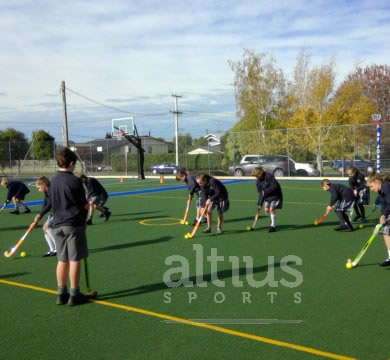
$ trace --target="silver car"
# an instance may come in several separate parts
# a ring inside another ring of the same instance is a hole
[[[236,176],[240,176],[251,175],[252,171],[255,167],[263,167],[266,171],[275,174],[273,175],[278,177],[285,176],[292,176],[296,175],[296,171],[294,163],[287,156],[279,155],[264,155],[266,156],[259,155],[256,159],[248,162],[237,165],[231,166],[229,169],[230,174]]]

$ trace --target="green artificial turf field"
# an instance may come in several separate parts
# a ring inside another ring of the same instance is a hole
[[[284,195],[284,208],[277,212],[277,233],[267,233],[269,221],[262,212],[255,231],[245,231],[246,226],[251,225],[255,214],[257,194],[253,181],[227,184],[231,203],[225,218],[223,235],[215,235],[215,222],[212,234],[202,234],[202,226],[193,239],[184,240],[184,234],[192,228],[178,223],[184,212],[187,195],[186,189],[134,194],[109,198],[108,204],[113,214],[107,223],[95,214],[93,226],[89,226],[87,232],[90,251],[89,264],[92,288],[99,292],[98,302],[75,307],[56,306],[55,258],[42,258],[47,246],[40,228],[34,230],[13,258],[0,258],[1,358],[8,359],[90,359],[301,359],[330,358],[389,359],[390,344],[388,340],[389,298],[389,270],[376,265],[386,257],[382,236],[378,236],[357,268],[349,270],[345,268],[346,258],[354,258],[371,234],[379,212],[375,213],[365,227],[352,233],[339,233],[332,230],[339,223],[333,213],[318,227],[312,222],[323,214],[330,195],[321,190],[318,182],[285,182],[281,183]],[[7,210],[0,214],[0,245],[3,252],[16,243],[38,211],[40,206],[34,206],[32,214],[14,216]],[[109,193],[178,186],[173,180],[160,185],[157,180],[127,180],[121,184],[116,180],[103,179],[103,183]],[[175,281],[183,279],[187,286],[168,287],[163,278]],[[39,200],[43,197],[32,187],[27,200]],[[219,257],[216,269],[207,259],[215,251]],[[195,209],[192,203],[189,221],[193,220]],[[246,267],[252,261],[253,278]],[[5,198],[5,190],[0,188],[0,199]],[[27,257],[21,259],[19,251],[26,251]],[[85,291],[83,273],[81,288]]]

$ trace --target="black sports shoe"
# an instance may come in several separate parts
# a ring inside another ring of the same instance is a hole
[[[87,225],[94,225],[92,223],[92,219],[88,219],[86,222]]]
[[[56,256],[57,254],[57,252],[56,251],[52,251],[50,254],[50,256]]]
[[[49,251],[47,253],[43,254],[42,258],[43,257],[47,257],[51,256],[51,253],[53,252]]]
[[[80,292],[75,296],[69,296],[69,299],[67,303],[68,306],[72,306],[84,304],[89,302],[89,297],[86,295]]]
[[[203,230],[203,233],[211,233],[211,228],[207,228]]]
[[[270,226],[268,230],[268,232],[275,232],[276,230],[276,228],[272,226]]]
[[[390,266],[390,258],[387,259],[381,263],[379,265],[383,267],[385,267]]]
[[[100,213],[99,218],[101,218],[105,217],[104,213],[102,213],[104,212]]]
[[[64,305],[68,303],[70,297],[69,293],[62,293],[64,294],[59,294],[57,297],[56,304],[59,305]]]
[[[104,214],[105,217],[105,221],[108,221],[110,217],[111,213],[110,211],[106,210]]]
[[[18,214],[20,214],[19,210],[13,210],[15,211],[11,211],[10,214],[20,215]]]
[[[350,229],[349,227],[345,226],[340,226],[333,229],[336,231],[344,231]]]
[[[27,207],[23,213],[25,214],[30,213],[31,213],[31,210],[28,208]]]

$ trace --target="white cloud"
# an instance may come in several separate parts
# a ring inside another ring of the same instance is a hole
[[[176,0],[160,1],[117,0],[108,2],[102,0],[90,1],[70,0],[65,2],[9,0],[1,3],[0,41],[2,45],[2,55],[0,59],[0,76],[2,80],[0,96],[0,128],[15,120],[30,117],[42,122],[55,110],[48,111],[48,93],[56,99],[58,111],[53,116],[53,133],[61,120],[59,88],[62,79],[69,87],[99,101],[131,111],[145,112],[168,111],[173,108],[172,93],[184,94],[181,107],[204,111],[210,106],[218,107],[218,111],[234,111],[233,74],[227,63],[229,59],[240,60],[244,46],[261,52],[268,51],[275,55],[279,65],[287,72],[291,71],[297,52],[303,47],[313,54],[313,63],[321,63],[336,54],[340,79],[351,70],[355,62],[382,63],[389,60],[390,46],[387,39],[390,32],[389,7],[385,0],[333,1],[318,1],[300,0],[295,2],[246,0],[240,2],[229,0],[185,2]],[[74,95],[69,95],[70,122],[86,120],[93,112],[102,119],[109,115],[106,110]],[[188,117],[185,127],[197,129],[208,124]],[[170,128],[161,128],[169,137]],[[214,94],[211,89],[219,89],[221,94]],[[228,101],[220,101],[225,96]]]

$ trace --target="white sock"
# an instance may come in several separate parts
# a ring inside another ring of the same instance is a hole
[[[271,226],[274,227],[275,227],[275,218],[276,214],[272,214],[271,212],[270,216],[271,222]]]
[[[388,249],[388,257],[390,260],[390,249]]]
[[[56,251],[56,247],[54,238],[53,234],[52,229],[48,229],[47,233],[46,231],[45,234],[45,238],[48,244],[50,252],[51,251]]]

